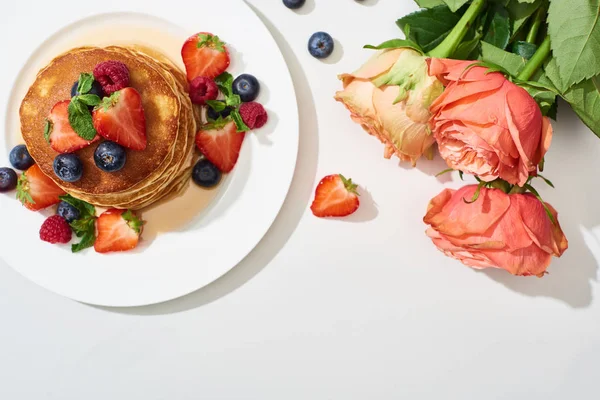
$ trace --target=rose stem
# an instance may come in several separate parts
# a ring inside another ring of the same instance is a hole
[[[447,58],[452,56],[464,38],[470,28],[478,16],[484,8],[486,4],[486,0],[474,0],[457,24],[441,44],[434,49],[430,51],[428,55],[434,58]]]
[[[539,30],[544,20],[546,15],[546,11],[544,6],[542,6],[537,10],[535,18],[533,22],[530,30],[526,39],[526,42],[530,43],[535,44],[537,36],[538,36]]]
[[[522,81],[526,81],[530,79],[546,60],[551,52],[551,41],[550,36],[547,36],[536,52],[533,56],[527,63],[524,68],[519,74],[517,78]]]

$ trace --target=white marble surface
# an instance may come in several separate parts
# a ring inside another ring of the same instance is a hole
[[[301,117],[301,146],[298,167],[290,194],[280,215],[263,242],[238,266],[213,284],[189,296],[165,304],[139,309],[101,309],[77,303],[34,286],[0,261],[0,399],[21,400],[59,399],[64,400],[312,399],[487,399],[528,400],[597,399],[600,388],[597,381],[600,352],[600,309],[597,277],[600,258],[600,222],[598,172],[600,168],[600,143],[563,104],[545,174],[554,181],[558,189],[541,188],[542,196],[556,207],[572,247],[543,280],[514,278],[499,272],[475,272],[441,255],[423,234],[422,216],[429,199],[446,186],[459,187],[459,182],[441,182],[432,176],[444,167],[441,162],[422,163],[416,171],[382,159],[383,147],[350,122],[345,110],[331,98],[339,86],[335,75],[358,67],[369,53],[360,46],[399,36],[393,20],[416,8],[410,0],[307,0],[307,6],[298,13],[285,9],[278,0],[248,0],[271,30],[288,61],[296,85]],[[353,178],[367,189],[360,212],[346,221],[325,221],[314,218],[307,209],[316,183],[323,175],[340,172]],[[328,30],[337,40],[337,51],[327,63],[317,61],[306,53],[306,40],[316,30]],[[200,254],[190,256],[190,262],[202,263]]]

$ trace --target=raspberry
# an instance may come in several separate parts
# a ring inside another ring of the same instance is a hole
[[[117,91],[129,86],[129,79],[130,81],[129,71],[126,65],[119,61],[110,60],[100,63],[95,67],[93,72],[95,80],[100,83],[104,92],[107,96]]]
[[[191,101],[195,104],[201,105],[205,105],[207,100],[216,100],[218,93],[218,88],[215,82],[210,79],[205,77],[199,76],[194,79],[190,84],[189,94]]]
[[[239,112],[245,124],[251,129],[260,128],[266,124],[268,120],[268,115],[266,111],[263,106],[259,103],[255,102],[251,102],[247,103],[243,103],[240,107]]]
[[[40,230],[40,239],[43,241],[48,242],[52,244],[61,243],[67,243],[71,240],[72,236],[71,228],[64,218],[58,215],[55,215],[48,218],[43,224]]]

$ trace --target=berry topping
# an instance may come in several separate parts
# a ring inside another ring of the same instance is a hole
[[[225,106],[225,101],[221,100],[217,100],[218,103],[222,103],[224,105],[218,108],[219,109],[223,108],[222,109],[221,111],[217,112],[213,107],[209,106],[207,109],[207,113],[206,115],[208,120],[214,121],[218,119],[220,117],[224,118],[228,117],[231,113],[233,109],[231,107]]]
[[[13,169],[7,168],[0,168],[0,192],[6,192],[14,190],[17,187],[18,177],[16,173]]]
[[[94,247],[97,252],[102,253],[126,251],[133,249],[137,246],[144,222],[139,219],[135,214],[128,210],[109,209],[101,215],[96,222],[97,235]]]
[[[44,130],[44,134],[52,149],[59,153],[71,153],[86,147],[101,139],[97,134],[92,140],[87,140],[78,135],[72,127],[69,121],[69,114],[68,110],[70,101],[66,100],[54,105],[46,121]]]
[[[244,103],[240,106],[239,112],[245,124],[251,129],[260,128],[266,124],[268,120],[268,115],[266,111],[260,103],[254,102]]]
[[[239,95],[242,102],[251,102],[255,100],[258,96],[260,91],[260,84],[258,80],[253,76],[249,74],[242,74],[233,81],[233,93]]]
[[[28,151],[27,147],[24,145],[18,145],[12,149],[9,156],[9,160],[12,166],[16,169],[24,171],[30,168],[35,162]]]
[[[73,222],[75,220],[79,219],[81,215],[80,211],[74,206],[65,201],[61,201],[58,206],[57,210],[57,214],[63,218],[69,223]]]
[[[54,181],[45,175],[41,170],[37,164],[35,164],[20,176],[17,187],[17,198],[23,203],[25,207],[33,211],[41,210],[60,202],[59,196],[65,195],[64,191],[54,183]]]
[[[109,141],[105,141],[98,146],[94,154],[94,160],[97,167],[106,172],[116,172],[122,169],[126,162],[126,151],[122,146],[114,142]]]
[[[193,170],[192,175],[192,179],[198,186],[206,188],[211,188],[215,186],[220,182],[222,175],[221,171],[212,163],[207,159],[204,158],[198,161]]]
[[[300,8],[305,4],[305,0],[283,0],[283,3],[287,8],[292,9],[296,9]]]
[[[91,89],[86,93],[80,93],[78,90],[79,85],[79,81],[74,82],[74,83],[71,89],[71,97],[80,96],[78,95],[86,94],[90,94],[95,95],[101,98],[105,97],[104,96],[104,92],[101,85],[98,81],[94,80],[92,84]]]
[[[326,58],[331,55],[334,49],[334,42],[332,37],[328,33],[324,32],[317,32],[312,35],[309,40],[308,45],[308,49],[311,55],[318,59]]]
[[[72,237],[72,232],[71,228],[66,220],[62,217],[58,215],[54,215],[45,220],[39,232],[41,240],[52,244],[56,244],[58,243],[65,244],[70,242]]]
[[[213,163],[220,170],[225,173],[230,172],[236,165],[245,136],[245,132],[238,132],[235,122],[226,120],[225,121],[217,122],[204,126],[196,135],[196,142],[197,146],[207,159]]]
[[[200,105],[205,105],[207,100],[214,100],[217,98],[219,90],[215,82],[211,79],[201,76],[199,76],[192,80],[190,84],[189,95],[192,103]]]
[[[190,37],[183,45],[181,53],[186,69],[188,81],[192,81],[199,76],[203,76],[212,79],[217,77],[227,69],[230,63],[230,57],[224,42],[221,41],[218,36],[215,36],[209,33],[200,33]]]
[[[110,95],[115,92],[128,87],[130,78],[129,71],[126,65],[119,61],[110,60],[98,64],[94,69],[93,73],[95,80],[99,82],[105,95]]]
[[[73,154],[60,154],[54,158],[53,167],[55,173],[57,177],[66,182],[75,182],[80,180],[83,174],[83,165],[80,159],[77,155]]]
[[[128,87],[112,94],[110,97],[105,97],[102,102],[95,110],[93,114],[93,124],[98,133],[105,138],[133,150],[144,150],[147,144],[146,129],[146,122],[140,94],[133,88]]]
[[[318,217],[344,217],[352,214],[359,208],[359,201],[357,189],[357,185],[353,183],[351,179],[347,179],[341,175],[331,175],[322,179],[317,187],[314,201],[311,206],[312,213]]]

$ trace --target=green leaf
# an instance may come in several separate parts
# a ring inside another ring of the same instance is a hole
[[[588,80],[586,80],[572,87],[564,93],[563,97],[571,106],[584,123],[600,138],[600,76],[596,76]]]
[[[29,192],[29,183],[26,174],[28,172],[24,172],[19,178],[17,184],[16,193],[16,197],[23,205],[30,204],[35,204],[35,202],[32,198]]]
[[[220,91],[227,97],[229,97],[232,93],[233,80],[234,80],[232,75],[227,72],[222,73],[222,74],[215,78],[215,82],[219,88]]]
[[[454,169],[453,168],[449,168],[447,169],[446,169],[442,171],[435,175],[436,178],[444,175],[448,173],[450,173],[454,171]]]
[[[513,44],[512,51],[515,54],[521,57],[526,60],[529,60],[534,55],[538,48],[537,44],[530,43],[523,41],[518,41]]]
[[[463,201],[467,204],[471,204],[475,203],[478,199],[482,188],[488,184],[485,182],[480,182],[477,187],[476,191],[475,191],[473,196],[471,200],[469,201],[464,198],[463,197]]]
[[[73,253],[76,253],[91,247],[94,246],[96,240],[95,227],[94,230],[90,230],[86,232],[81,236],[81,240],[79,243],[73,244],[71,248]]]
[[[44,136],[45,140],[49,143],[50,141],[50,135],[52,131],[53,126],[52,122],[48,119],[45,120],[44,132]]]
[[[538,174],[537,177],[542,179],[546,184],[553,188],[555,188],[555,185],[548,179],[540,174]]]
[[[85,94],[77,96],[78,101],[79,101],[88,106],[96,106],[100,104],[102,100],[99,96],[92,94]]]
[[[482,61],[493,63],[500,66],[509,72],[513,76],[517,76],[526,63],[524,58],[512,53],[507,52],[492,45],[486,42],[481,42],[482,54]]]
[[[96,210],[94,206],[82,200],[76,198],[68,194],[59,197],[61,201],[63,201],[71,205],[77,209],[80,213],[80,218],[88,216],[95,216]]]
[[[523,187],[525,188],[531,192],[542,204],[549,218],[555,226],[557,222],[547,205],[543,200],[540,195],[536,190],[535,188],[528,184],[527,184]]]
[[[505,8],[500,5],[496,5],[488,12],[487,31],[483,39],[484,41],[493,45],[501,49],[505,49],[508,45],[511,35],[511,31],[510,20],[508,12]]]
[[[519,84],[519,86],[525,88],[531,96],[535,99],[539,106],[544,116],[548,116],[555,105],[556,101],[557,94],[553,91],[538,87],[534,85],[524,84]]]
[[[127,221],[128,226],[134,230],[137,234],[140,234],[143,226],[145,222],[136,216],[131,210],[127,210],[121,215],[124,220]]]
[[[227,106],[226,105],[224,102],[216,100],[208,100],[207,99],[206,104],[213,109],[217,113],[222,111],[226,109]]]
[[[242,104],[241,98],[239,95],[235,94],[227,97],[226,96],[225,102],[227,106],[232,107],[237,107]]]
[[[97,133],[94,127],[91,113],[85,104],[78,99],[76,95],[71,101],[68,107],[68,117],[70,125],[77,134],[84,139],[90,141],[94,139]]]
[[[443,0],[450,9],[452,12],[456,12],[458,10],[464,5],[470,1],[468,0]]]
[[[198,38],[197,47],[198,48],[206,47],[214,49],[220,52],[225,52],[225,43],[220,40],[218,36],[214,36],[210,34],[202,33],[198,34]]]
[[[507,4],[507,9],[510,15],[511,25],[512,39],[514,39],[531,17],[544,2],[541,0],[532,0],[528,1],[518,0],[512,0]]]
[[[231,113],[231,117],[235,123],[237,127],[238,132],[245,132],[250,131],[250,129],[244,122],[238,110],[233,110]]]
[[[442,5],[444,5],[444,4],[443,0],[415,0],[416,3],[422,8],[427,8],[427,9]]]
[[[94,82],[94,78],[93,74],[89,73],[82,73],[79,78],[77,90],[77,93],[81,94],[85,94],[89,92],[91,90],[93,82]]]
[[[556,59],[560,76],[565,88],[569,87],[600,74],[600,0],[555,0],[550,3],[548,22],[550,35],[552,43],[553,54]]]
[[[411,40],[399,39],[394,39],[384,42],[377,46],[370,45],[366,45],[362,48],[369,49],[380,50],[389,49],[406,48],[410,48],[415,50],[423,54],[423,52],[419,45]]]
[[[460,15],[454,13],[446,6],[440,6],[429,9],[421,10],[399,19],[396,23],[404,33],[408,39],[414,42],[420,46],[424,52],[428,52],[432,50],[440,44],[460,20]]]

